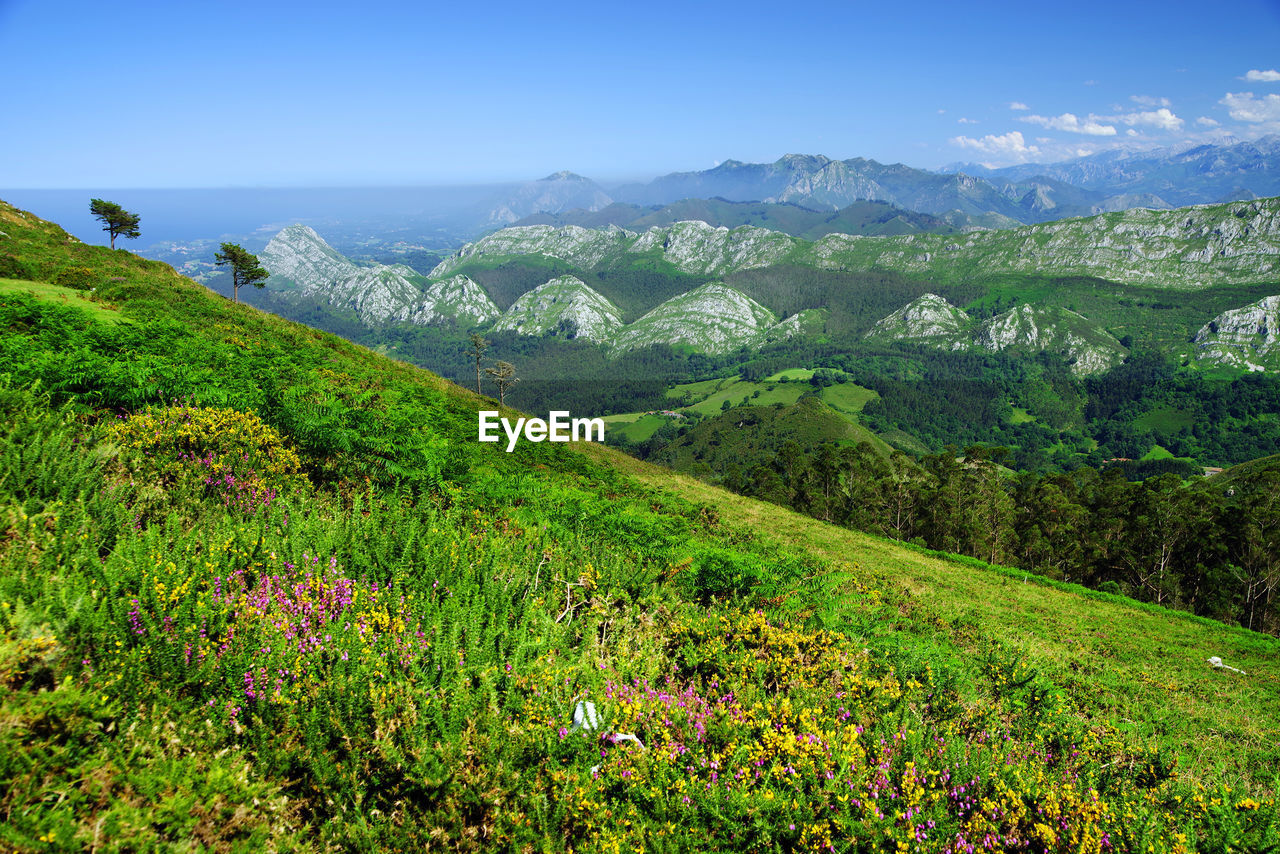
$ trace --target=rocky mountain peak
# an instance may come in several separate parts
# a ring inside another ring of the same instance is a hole
[[[606,298],[574,276],[562,276],[551,280],[520,296],[491,328],[493,332],[510,331],[525,335],[557,334],[567,338],[583,338],[599,342],[608,340],[622,325],[621,312]]]
[[[598,185],[590,179],[566,170],[554,173],[540,180],[528,182],[492,202],[486,221],[491,225],[502,225],[512,223],[532,214],[541,212],[558,213],[572,209],[598,211],[612,203],[613,199]]]
[[[795,154],[785,154],[775,162],[775,166],[791,169],[802,169],[808,171],[820,169],[833,162],[831,158],[821,155]]]
[[[1257,371],[1280,368],[1280,295],[1272,295],[1244,307],[1223,312],[1201,328],[1193,339],[1197,349],[1197,360]]]
[[[1104,372],[1122,362],[1127,352],[1117,339],[1078,313],[1059,307],[1024,304],[992,318],[981,325],[973,338],[976,346],[996,352],[1012,348],[1054,352],[1071,362],[1072,371],[1080,376]]]
[[[1073,372],[1080,376],[1106,371],[1123,361],[1126,351],[1115,338],[1083,316],[1063,308],[1025,304],[991,318],[976,327],[972,318],[939,295],[927,293],[877,322],[867,337],[888,340],[918,341],[953,350],[983,349],[996,352],[1012,348],[1056,353],[1071,362]]]
[[[636,349],[653,344],[686,345],[706,353],[717,354],[729,352],[741,346],[755,345],[767,331],[776,324],[777,318],[771,311],[740,292],[720,282],[711,282],[666,301],[621,331],[614,340],[614,350],[621,351]]]
[[[423,325],[453,322],[463,327],[480,326],[498,317],[501,312],[480,285],[465,275],[458,275],[446,280],[431,283],[416,302],[408,304],[391,316],[390,320]]]
[[[589,182],[590,179],[568,170],[561,170],[540,179],[540,182],[574,181],[577,182]]]
[[[964,312],[937,294],[926,293],[876,323],[868,337],[886,337],[897,340],[945,339],[950,340],[962,334],[972,323],[972,319]]]
[[[710,275],[724,275],[730,272],[777,263],[800,242],[784,234],[753,226],[740,226],[734,229],[712,226],[700,220],[678,221],[668,226],[654,226],[638,237],[630,248],[630,252],[660,251],[664,259],[683,272]]]
[[[304,290],[321,287],[326,283],[356,275],[360,268],[332,248],[314,229],[299,223],[287,227],[272,237],[260,256],[261,264],[277,279],[269,285],[278,288],[293,283]]]

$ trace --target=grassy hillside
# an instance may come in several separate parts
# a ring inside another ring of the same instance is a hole
[[[1280,842],[1275,799],[1277,646],[1273,638],[925,555],[731,496],[600,447],[521,443],[513,453],[475,441],[476,410],[494,405],[430,374],[217,296],[159,264],[75,241],[55,226],[0,205],[0,257],[36,284],[0,289],[0,810],[0,841],[13,850],[196,847],[215,849],[919,851],[989,848],[1059,851],[1260,849]],[[90,270],[89,306],[44,285],[73,267]],[[1219,655],[1248,675],[1209,669],[1206,656]]]
[[[1232,505],[1237,506],[1259,492],[1271,498],[1273,506],[1280,491],[1276,488],[1280,483],[1280,453],[1230,467],[1211,477],[1206,478],[1202,486],[1209,494],[1226,497]]]
[[[781,403],[787,405],[794,405],[805,392],[813,390],[807,383],[816,371],[806,368],[794,368],[781,371],[757,381],[747,380],[737,376],[674,385],[665,392],[674,406],[705,416],[712,416],[720,413],[727,401],[731,406],[745,405],[766,406]],[[876,398],[876,392],[848,382],[819,388],[818,395],[831,407],[856,419],[856,415],[867,403]]]
[[[110,324],[119,322],[119,313],[112,307],[99,300],[90,299],[88,294],[81,290],[45,282],[0,278],[0,293],[27,293],[45,300],[63,305],[70,305],[85,311],[97,322]]]
[[[718,483],[739,482],[742,476],[757,466],[771,462],[788,439],[795,442],[806,455],[826,444],[854,445],[861,441],[870,443],[877,454],[888,457],[892,448],[862,424],[858,414],[866,404],[878,397],[874,391],[848,382],[843,372],[824,370],[830,385],[811,385],[815,369],[793,367],[753,381],[738,375],[675,385],[665,390],[670,416],[658,411],[627,413],[605,416],[610,442],[639,456]]]
[[[845,572],[878,589],[899,607],[894,626],[967,651],[975,665],[993,644],[1019,651],[1028,666],[1066,690],[1081,711],[1119,724],[1119,730],[1148,743],[1162,744],[1178,755],[1181,773],[1200,781],[1225,778],[1239,786],[1256,777],[1260,761],[1270,769],[1280,762],[1280,719],[1264,708],[1280,696],[1280,646],[1274,639],[1204,619],[965,558],[931,552],[830,525],[765,502],[730,495],[704,482],[637,461],[620,464],[647,484],[658,484],[691,501],[715,501],[723,521],[766,533],[766,540],[790,544],[832,561],[857,560]],[[1250,680],[1228,681],[1204,663],[1213,654],[1250,674]]]
[[[854,444],[866,441],[887,457],[890,448],[872,433],[831,408],[815,396],[800,398],[793,404],[742,404],[703,421],[669,444],[658,457],[661,462],[679,471],[715,478],[732,467],[741,474],[773,459],[786,443],[793,442],[805,453],[815,452],[819,446],[829,443]]]
[[[731,406],[748,405],[766,406],[778,403],[789,405],[794,404],[808,387],[800,383],[777,383],[745,381],[735,376],[727,379],[680,384],[667,391],[667,396],[673,400],[673,404],[691,401],[686,409],[704,416],[712,416],[720,413],[726,402]]]
[[[610,438],[622,438],[631,443],[644,442],[653,436],[660,428],[679,421],[671,417],[653,413],[628,413],[620,415],[604,416]]]

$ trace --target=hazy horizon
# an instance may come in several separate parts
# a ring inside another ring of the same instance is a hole
[[[124,248],[141,249],[161,243],[244,238],[253,234],[264,242],[278,229],[299,221],[316,226],[361,221],[384,224],[388,234],[412,221],[422,222],[455,216],[473,207],[491,190],[499,190],[507,184],[444,188],[417,187],[279,188],[163,188],[0,189],[0,198],[57,224],[85,242],[107,245],[108,238],[89,211],[90,198],[106,197],[141,216],[141,238],[117,244]]]

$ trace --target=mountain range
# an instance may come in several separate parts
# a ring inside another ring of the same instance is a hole
[[[1165,306],[1147,293],[1209,293],[1164,316],[1163,347],[1186,349],[1202,361],[1253,369],[1280,367],[1274,337],[1280,276],[1280,198],[1163,211],[1133,210],[999,231],[871,237],[831,234],[813,242],[755,226],[715,227],[701,221],[683,221],[644,230],[537,225],[504,228],[465,246],[423,275],[403,265],[359,266],[335,251],[314,230],[298,224],[278,232],[262,253],[274,297],[348,310],[370,328],[401,323],[594,341],[615,354],[659,344],[717,355],[791,338],[863,330],[867,340],[925,343],[949,349],[1050,351],[1067,360],[1078,375],[1105,371],[1122,361],[1127,350],[1118,337],[1151,322],[1141,298]],[[817,280],[892,272],[903,276],[902,302],[874,314],[878,302],[855,290],[796,291],[797,276]],[[1000,278],[1080,278],[1083,284],[1055,288],[980,317],[986,294]],[[965,311],[934,291],[939,287],[971,304]],[[648,285],[620,291],[628,276]],[[828,323],[834,310],[846,319],[840,329]],[[1104,283],[1130,290],[1108,297]]]
[[[488,201],[489,207],[484,216],[486,226],[501,226],[513,223],[534,213],[558,213],[569,210],[596,211],[609,205],[613,201],[603,189],[592,180],[568,171],[560,171],[542,179],[521,184]]]
[[[788,155],[768,164],[728,160],[709,170],[668,174],[648,182],[609,187],[573,172],[559,171],[534,181],[477,187],[323,191],[186,191],[174,197],[144,194],[140,199],[163,239],[143,252],[203,281],[216,271],[210,259],[220,240],[235,238],[254,251],[283,225],[300,221],[324,232],[329,243],[362,263],[407,264],[422,274],[463,244],[510,225],[577,225],[593,229],[614,225],[637,232],[690,219],[730,228],[748,224],[813,241],[834,233],[874,236],[948,233],[1007,228],[1138,208],[1161,210],[1184,205],[1280,196],[1280,135],[1250,141],[1143,152],[1110,152],[1057,164],[1027,164],[995,170],[976,164],[956,164],[936,172],[861,158],[838,160],[819,155]],[[83,216],[81,194],[53,190],[32,196],[31,205]],[[86,226],[83,240],[97,233]]]
[[[402,265],[359,266],[340,255],[311,228],[296,224],[275,235],[261,255],[262,264],[273,274],[269,280],[272,295],[286,300],[314,302],[349,311],[370,326],[403,323],[419,325],[446,325],[463,329],[481,327],[492,333],[511,332],[528,336],[558,335],[570,339],[580,338],[604,344],[615,354],[655,344],[684,345],[705,353],[724,353],[741,346],[754,346],[804,331],[815,319],[813,312],[780,323],[772,311],[733,288],[710,282],[661,303],[630,324],[624,324],[622,310],[575,275],[557,276],[522,294],[503,312],[482,288],[467,275],[452,272],[460,266],[443,263],[427,278]],[[730,251],[717,267],[726,271],[753,260],[748,240],[736,256]],[[617,229],[597,233],[571,226],[576,236],[601,235],[604,241],[636,236]],[[581,261],[604,260],[606,254],[584,242],[574,257]],[[679,223],[670,232],[703,234],[711,228],[702,223]],[[686,260],[712,240],[694,241],[684,254]],[[651,242],[661,239],[657,230],[649,234]]]
[[[834,160],[824,156],[791,154],[767,165],[727,160],[710,170],[664,175],[646,184],[625,185],[613,191],[614,198],[638,204],[666,204],[687,198],[721,197],[733,201],[758,201],[795,204],[818,210],[836,211],[858,201],[883,201],[908,210],[936,215],[954,212],[972,217],[994,218],[993,225],[1034,222],[1091,212],[1106,202],[1106,194],[1081,190],[1062,182],[1041,177],[1030,181],[1006,181],[998,185],[986,179],[965,174],[942,174],[897,164],[887,165],[865,158]]]
[[[953,165],[937,172],[862,158],[836,160],[822,155],[788,154],[771,163],[749,163],[729,159],[708,170],[666,174],[645,183],[624,184],[609,191],[581,176],[564,171],[520,187],[493,207],[488,218],[491,223],[509,224],[531,215],[573,213],[559,221],[535,220],[523,224],[602,224],[583,221],[586,213],[606,211],[612,203],[656,208],[693,199],[787,205],[829,213],[859,202],[880,201],[908,211],[940,217],[957,226],[1005,227],[1142,207],[1157,209],[1280,195],[1280,134],[1257,139],[1150,151],[1112,151],[1055,164],[1028,164],[994,170],[978,164]],[[616,210],[603,223],[623,226],[661,224],[660,219],[638,223],[645,213],[625,222],[626,210]]]
[[[974,225],[971,217],[960,215],[943,218],[908,210],[882,201],[858,201],[836,211],[817,211],[792,203],[736,202],[718,197],[709,199],[685,199],[665,205],[639,205],[615,202],[597,210],[575,209],[556,213],[541,211],[518,220],[513,225],[546,225],[557,226],[576,225],[588,228],[604,228],[612,225],[640,232],[654,226],[666,226],[676,222],[696,220],[718,227],[734,228],[741,225],[759,226],[809,240],[815,240],[832,233],[880,236],[919,233],[956,233],[959,225]]]
[[[943,280],[969,279],[997,274],[1079,275],[1164,288],[1194,290],[1220,284],[1280,280],[1280,199],[1275,198],[1164,211],[1137,209],[995,231],[977,231],[959,235],[918,234],[880,237],[831,234],[812,242],[758,227],[716,228],[700,221],[679,222],[638,233],[618,228],[529,226],[505,228],[466,245],[435,267],[428,277],[439,278],[470,263],[492,264],[505,257],[539,255],[588,266],[633,264],[646,254],[681,273],[719,275],[783,262],[831,270],[886,269]]]
[[[1115,150],[1053,164],[1028,164],[992,169],[976,164],[953,165],[946,170],[981,176],[995,182],[1033,180],[1039,175],[1089,191],[1105,193],[1114,198],[1144,198],[1158,204],[1142,206],[1170,207],[1280,195],[1280,135],[1273,134],[1250,141],[1236,141],[1148,151]]]

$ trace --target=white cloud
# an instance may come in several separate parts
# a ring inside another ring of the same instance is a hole
[[[1132,113],[1107,118],[1132,126],[1148,126],[1167,131],[1174,132],[1181,130],[1184,124],[1184,120],[1178,117],[1167,108],[1163,107],[1157,110]]]
[[[1212,118],[1201,116],[1196,119],[1196,124],[1206,127],[1217,127],[1221,124]]]
[[[1089,116],[1083,120],[1071,113],[1064,113],[1059,116],[1049,117],[1034,115],[1019,118],[1020,120],[1042,126],[1046,128],[1068,132],[1099,136],[1114,136],[1117,129],[1113,126],[1101,124],[1095,116]]]
[[[1130,100],[1143,106],[1156,107],[1170,107],[1171,103],[1169,98],[1144,95],[1131,95]]]
[[[1256,123],[1280,122],[1280,94],[1271,94],[1256,99],[1252,92],[1243,93],[1228,93],[1218,102],[1228,108],[1230,116],[1235,120]]]
[[[1040,152],[1035,145],[1028,146],[1020,132],[1012,131],[1002,135],[986,135],[978,139],[965,136],[954,137],[949,142],[963,148],[970,148],[987,154],[994,155],[1004,161],[1024,162]]]
[[[1009,109],[1017,111],[1024,111],[1029,110],[1029,106],[1024,103],[1018,101],[1014,101],[1009,104]]]
[[[937,109],[937,114],[941,115],[946,113],[946,109]]]
[[[980,122],[978,120],[974,120],[966,117],[962,117],[957,120],[958,123],[963,124],[977,124]]]
[[[1249,70],[1243,79],[1253,82],[1280,82],[1280,71],[1273,70]]]
[[[1138,131],[1130,127],[1126,132],[1127,136],[1133,137],[1138,135]]]

